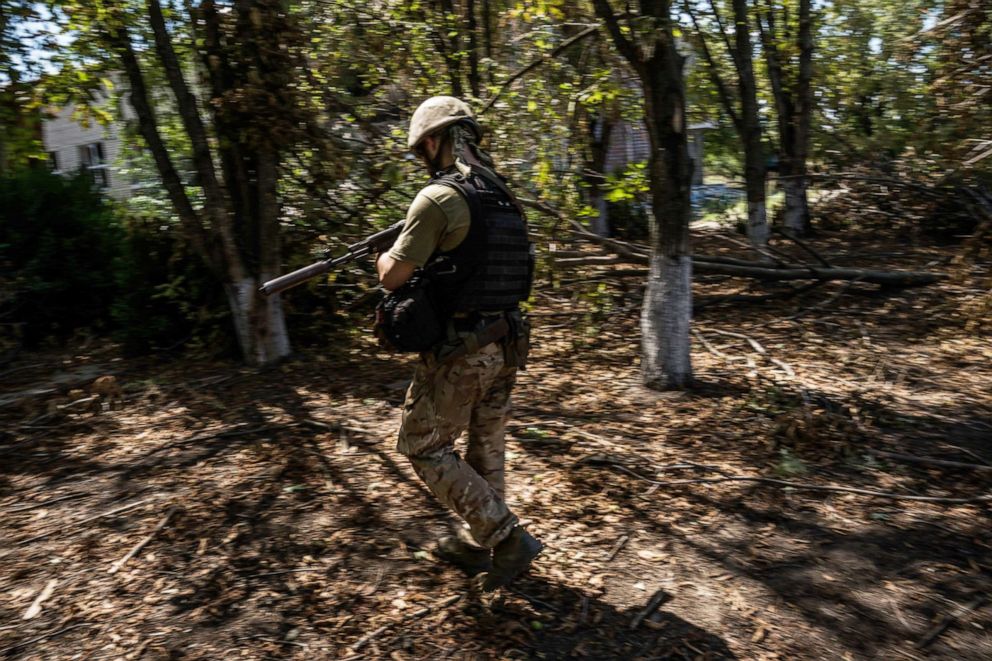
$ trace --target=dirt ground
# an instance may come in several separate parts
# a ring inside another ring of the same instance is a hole
[[[412,359],[382,355],[366,333],[334,342],[338,349],[308,350],[281,366],[263,371],[172,356],[123,361],[113,346],[72,347],[19,357],[0,370],[0,532],[0,657],[15,659],[559,659],[992,659],[992,531],[989,526],[992,453],[992,347],[987,328],[968,317],[989,279],[988,264],[963,270],[949,263],[960,247],[824,233],[812,245],[839,265],[956,272],[940,286],[882,292],[861,283],[835,283],[788,297],[746,301],[720,297],[782,293],[783,286],[738,287],[740,280],[698,277],[693,360],[697,387],[687,392],[648,391],[638,384],[638,278],[579,295],[577,284],[539,291],[532,367],[520,375],[509,433],[509,501],[547,548],[529,575],[495,596],[481,594],[473,581],[431,556],[431,545],[452,523],[393,446]],[[113,373],[123,390],[114,402],[71,404],[65,390],[76,381]],[[712,231],[697,236],[697,250],[713,253],[730,245]]]

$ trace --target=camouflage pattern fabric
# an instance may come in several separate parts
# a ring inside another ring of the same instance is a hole
[[[429,353],[418,367],[407,393],[397,449],[409,458],[415,470],[439,500],[468,523],[473,537],[483,547],[492,548],[506,537],[518,520],[504,503],[505,423],[510,407],[510,396],[517,369],[505,366],[502,345],[497,342],[483,347],[477,351],[440,364]],[[467,450],[464,461],[454,449],[454,443],[466,428],[468,432]]]

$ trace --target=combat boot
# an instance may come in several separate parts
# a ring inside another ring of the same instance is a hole
[[[492,570],[493,565],[490,550],[464,540],[457,535],[451,535],[440,538],[434,551],[434,555],[460,569],[470,577]]]
[[[522,573],[526,572],[534,558],[543,550],[543,544],[531,535],[522,526],[518,526],[513,528],[509,535],[494,548],[493,554],[492,569],[487,575],[483,583],[483,591],[492,591],[499,587],[505,586]]]

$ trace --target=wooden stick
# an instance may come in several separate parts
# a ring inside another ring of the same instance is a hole
[[[87,493],[72,493],[38,503],[28,504],[13,508],[7,512],[9,513],[18,513],[35,509],[46,507],[58,502],[85,497],[92,495]]]
[[[27,620],[32,619],[41,613],[41,604],[50,597],[57,585],[58,581],[52,578],[39,593],[32,603],[22,616],[22,620]]]
[[[629,535],[622,535],[618,541],[615,544],[609,555],[606,560],[607,563],[613,561],[629,540]]]
[[[128,561],[134,557],[166,526],[173,515],[177,512],[178,508],[174,506],[169,508],[165,515],[148,535],[134,546],[130,550],[124,557],[117,561],[109,568],[108,573],[113,574],[117,573]]]
[[[660,588],[653,594],[645,608],[640,611],[632,620],[629,629],[634,630],[638,628],[642,622],[663,604],[671,600],[672,596]]]
[[[752,338],[744,334],[714,329],[706,329],[711,332],[726,336],[733,337],[747,341],[756,352],[764,356],[766,352],[762,345]]]

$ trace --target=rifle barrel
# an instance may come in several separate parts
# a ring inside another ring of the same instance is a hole
[[[327,272],[332,266],[333,260],[323,260],[268,281],[261,286],[259,291],[262,295],[267,296],[277,293],[298,285],[307,280]]]

